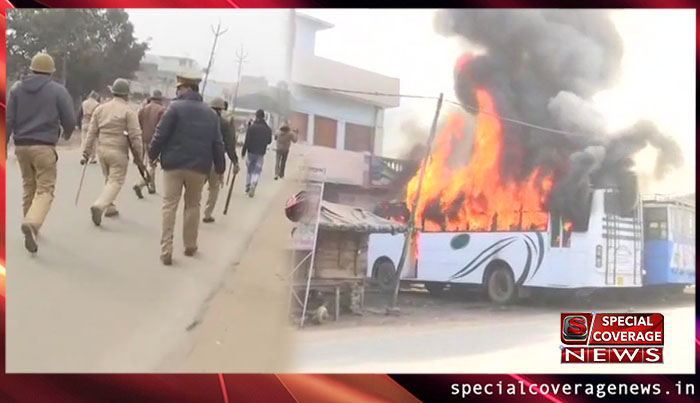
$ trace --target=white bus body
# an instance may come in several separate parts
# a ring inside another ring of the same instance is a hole
[[[636,208],[634,217],[621,217],[606,211],[605,200],[618,196],[613,190],[596,189],[592,195],[588,229],[584,232],[570,231],[570,241],[564,244],[563,228],[560,237],[553,236],[553,227],[550,215],[546,232],[419,232],[417,239],[418,258],[407,264],[401,275],[402,280],[429,283],[449,283],[484,284],[494,263],[510,270],[513,283],[517,286],[560,288],[639,287],[642,283],[642,232],[640,206]],[[378,266],[391,264],[395,268],[399,260],[404,240],[404,235],[372,234],[369,239],[368,252],[368,276],[376,278]]]

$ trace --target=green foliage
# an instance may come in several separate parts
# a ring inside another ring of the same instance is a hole
[[[60,82],[65,76],[67,88],[74,98],[82,98],[92,90],[102,90],[117,78],[133,78],[133,73],[139,68],[139,63],[148,47],[146,43],[135,41],[134,28],[127,13],[121,9],[7,9],[7,52],[7,77],[9,83],[28,73],[28,68],[31,59],[37,52],[47,52],[53,56],[56,63],[56,77]],[[64,58],[66,68],[64,72]]]

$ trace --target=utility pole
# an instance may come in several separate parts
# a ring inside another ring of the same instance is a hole
[[[415,233],[415,214],[421,192],[427,162],[430,157],[432,145],[437,129],[437,123],[443,101],[443,93],[440,93],[437,103],[436,109],[429,136],[426,143],[426,155],[421,167],[417,189],[415,196],[412,202],[411,214],[409,218],[404,241],[403,249],[398,262],[392,300],[389,312],[398,313],[398,294],[400,286],[400,282],[401,274],[405,265],[410,246],[412,243],[412,239]]]
[[[240,50],[236,52],[236,60],[238,64],[237,77],[236,85],[232,102],[232,107],[231,118],[234,134],[237,129],[235,121],[235,112],[237,99],[241,76],[242,66],[247,60],[247,52],[245,52],[242,43]],[[229,164],[229,169],[227,177],[226,184],[229,184],[229,179],[231,175],[233,167]],[[231,191],[229,191],[229,195],[227,199],[226,206],[224,212],[225,215],[228,210],[228,202],[230,198]]]
[[[236,61],[238,66],[237,69],[237,76],[236,85],[232,102],[232,115],[235,116],[236,105],[240,83],[242,70],[242,65],[247,62],[248,53],[244,49],[242,44],[240,48],[236,53]]]
[[[213,25],[211,28],[214,35],[214,39],[211,51],[206,70],[206,76],[202,85],[201,93],[203,98],[204,96],[205,90],[211,67],[217,43],[219,37],[226,33],[228,29],[222,31],[220,21],[219,21],[215,31]]]

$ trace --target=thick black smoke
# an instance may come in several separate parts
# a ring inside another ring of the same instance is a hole
[[[636,200],[637,180],[632,170],[632,156],[648,144],[660,151],[655,170],[657,178],[661,178],[671,167],[679,166],[682,162],[680,149],[674,141],[660,133],[652,123],[640,122],[619,133],[606,133],[605,120],[592,106],[591,99],[594,94],[614,84],[618,77],[623,50],[622,41],[606,11],[588,10],[444,10],[437,13],[435,21],[436,30],[443,35],[458,35],[485,50],[484,54],[459,61],[455,73],[455,90],[460,101],[465,105],[476,105],[475,90],[481,88],[488,90],[493,96],[498,115],[573,134],[551,132],[512,123],[502,120],[504,141],[501,175],[516,179],[527,178],[538,165],[555,174],[555,184],[548,206],[578,223],[586,221],[588,196],[593,186],[617,186],[623,194],[622,209],[630,209]]]

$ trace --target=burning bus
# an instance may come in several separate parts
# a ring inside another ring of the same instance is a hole
[[[553,188],[554,176],[537,169],[521,182],[501,176],[502,128],[488,91],[477,91],[479,111],[477,118],[474,144],[469,164],[452,170],[447,162],[453,146],[464,134],[464,119],[452,115],[435,140],[435,149],[426,161],[423,187],[415,209],[411,211],[419,180],[419,172],[406,185],[406,211],[413,215],[417,232],[412,238],[406,267],[401,276],[402,280],[424,283],[431,292],[440,291],[449,283],[482,285],[491,301],[504,303],[516,298],[519,287],[577,288],[633,287],[642,285],[642,234],[641,215],[638,199],[625,208],[625,197],[617,187],[592,188],[579,203],[584,205],[582,213],[570,218],[556,210],[548,211],[546,205]],[[404,243],[403,235],[371,234],[368,246],[368,275],[391,287]],[[394,217],[399,209],[392,209]]]
[[[589,222],[585,231],[579,231],[555,214],[542,212],[538,227],[508,229],[492,231],[442,231],[423,225],[413,238],[406,269],[400,279],[424,283],[430,292],[439,292],[449,283],[481,285],[490,300],[504,304],[516,298],[520,287],[573,288],[637,287],[642,285],[642,229],[639,208],[635,208],[631,214],[622,216],[617,208],[620,193],[613,189],[595,189],[590,198]],[[404,242],[403,235],[373,234],[369,237],[368,254],[368,276],[374,277],[388,286],[394,278]]]
[[[636,287],[642,285],[643,230],[634,155],[649,146],[658,153],[653,167],[656,181],[683,164],[683,153],[677,143],[648,121],[640,121],[621,130],[610,133],[606,119],[594,106],[593,96],[615,84],[619,76],[624,45],[607,11],[535,10],[477,10],[453,9],[437,11],[434,23],[438,34],[461,37],[478,50],[459,58],[454,68],[454,90],[461,113],[450,113],[413,178],[403,186],[407,220],[414,225],[402,279],[426,283],[429,289],[440,291],[447,283],[481,284],[493,301],[506,302],[515,297],[520,287],[585,288],[596,287]],[[392,282],[403,247],[404,237],[378,234],[370,236],[367,275]]]

